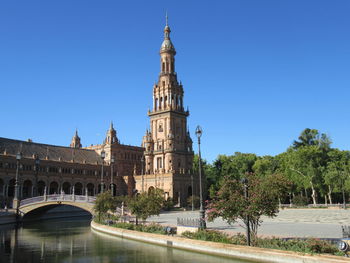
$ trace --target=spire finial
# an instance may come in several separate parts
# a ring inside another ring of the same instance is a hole
[[[166,10],[166,26],[168,26],[168,15]]]
[[[111,121],[110,126],[110,130],[113,130],[113,121]]]
[[[76,138],[78,135],[78,131],[76,127],[75,134]]]

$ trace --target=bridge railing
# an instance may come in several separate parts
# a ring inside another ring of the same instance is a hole
[[[96,198],[97,197],[92,196],[82,195],[76,195],[58,194],[55,194],[51,195],[46,195],[40,196],[24,199],[20,201],[20,206],[22,206],[30,204],[43,202],[54,201],[67,201],[80,202],[91,203],[95,202]]]

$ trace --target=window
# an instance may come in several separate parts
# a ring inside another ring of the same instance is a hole
[[[163,158],[159,157],[157,159],[157,167],[158,169],[162,168],[162,159]]]

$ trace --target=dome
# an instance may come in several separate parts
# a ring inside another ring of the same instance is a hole
[[[162,44],[161,47],[161,51],[165,51],[170,50],[174,51],[175,50],[174,46],[171,41],[170,39],[165,39]]]

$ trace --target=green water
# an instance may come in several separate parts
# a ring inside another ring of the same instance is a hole
[[[145,262],[154,263],[158,262],[205,263],[211,263],[246,262],[243,261],[217,257],[153,245],[110,236],[92,231],[90,228],[90,219],[79,219],[71,220],[49,220],[27,224],[16,229],[12,226],[4,226],[0,227],[0,263],[11,262],[28,263],[51,262],[75,262],[83,263],[98,262],[103,263],[116,262],[120,263],[129,262]]]

